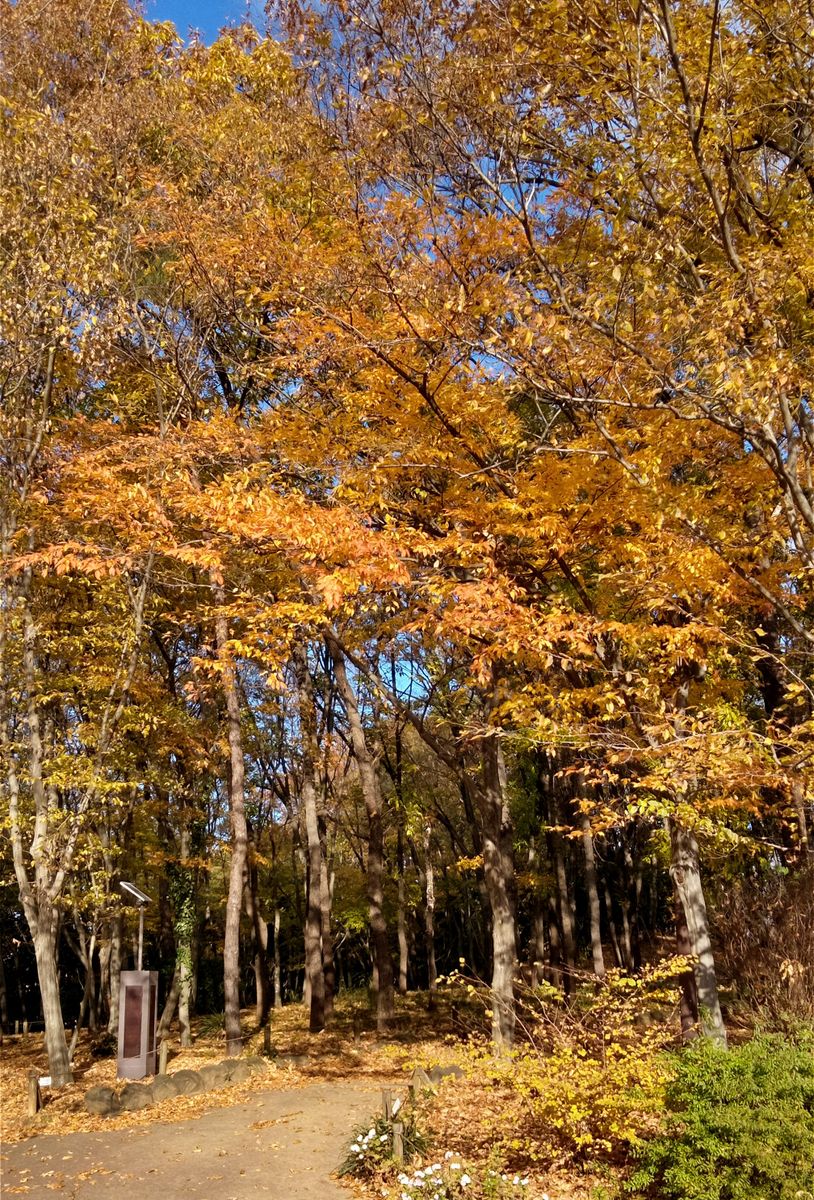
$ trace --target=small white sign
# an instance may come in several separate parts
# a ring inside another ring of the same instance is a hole
[[[50,1076],[40,1076],[38,1082],[40,1087],[50,1087],[52,1081]]]

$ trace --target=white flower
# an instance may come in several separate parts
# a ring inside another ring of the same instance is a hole
[[[453,1152],[451,1151],[446,1151],[444,1155],[445,1160],[450,1160],[453,1156]]]
[[[387,1135],[381,1135],[379,1138],[379,1142],[382,1143],[386,1142],[388,1140]]]
[[[520,1185],[523,1187],[527,1187],[529,1183],[529,1179],[530,1178],[526,1177],[520,1180]]]
[[[471,1180],[468,1174],[464,1173],[460,1179],[460,1184],[462,1188],[468,1186]]]
[[[408,1193],[407,1193],[403,1191],[402,1190],[400,1200],[411,1200],[411,1198]]]
[[[406,1185],[410,1183],[410,1179],[406,1174],[402,1172],[397,1177],[397,1181],[399,1184]]]
[[[519,1175],[515,1175],[512,1181],[513,1185],[514,1186],[518,1186],[520,1182],[520,1178]]]
[[[441,1167],[440,1163],[434,1163],[429,1169],[432,1171],[440,1171]]]
[[[452,1162],[454,1163],[450,1163],[450,1169],[456,1171],[461,1169],[461,1164],[456,1162]]]

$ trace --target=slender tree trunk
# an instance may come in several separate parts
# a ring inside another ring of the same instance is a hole
[[[545,976],[546,951],[545,928],[545,916],[538,900],[533,915],[529,952],[531,975],[531,982],[533,987],[540,986]]]
[[[432,847],[431,826],[427,823],[424,830],[424,861],[425,907],[424,918],[425,940],[428,980],[429,1006],[431,1011],[435,1008],[437,988],[437,972],[435,950],[435,933],[434,924],[435,902],[435,883]]]
[[[368,748],[355,694],[347,677],[343,652],[335,639],[328,633],[326,642],[333,663],[337,690],[346,711],[354,757],[356,762],[368,818],[367,888],[373,959],[376,967],[377,983],[376,993],[377,1027],[381,1030],[386,1027],[393,1013],[394,998],[393,973],[387,928],[383,910],[384,888],[384,846],[381,791],[374,759]]]
[[[670,823],[671,857],[670,873],[674,883],[686,924],[687,945],[696,961],[694,970],[701,1027],[707,1037],[726,1046],[726,1033],[719,1002],[715,969],[708,926],[707,914],[700,873],[697,841],[691,831],[671,819]]]
[[[484,738],[482,747],[483,785],[481,798],[484,872],[492,921],[492,1040],[498,1052],[509,1049],[513,1043],[515,1026],[514,979],[517,955],[515,915],[513,891],[514,874],[512,825],[505,793],[505,775],[498,735],[493,733]]]
[[[574,986],[574,973],[576,965],[576,942],[573,910],[568,882],[563,839],[562,834],[555,832],[552,837],[557,895],[565,963],[565,993],[570,994]]]
[[[230,814],[231,856],[223,951],[226,1043],[228,1056],[238,1055],[242,1047],[240,1015],[240,925],[244,873],[246,868],[248,839],[245,812],[245,774],[239,698],[234,665],[228,651],[228,622],[224,611],[225,597],[223,585],[213,580],[214,598],[219,607],[215,620],[216,643],[221,663],[223,695],[226,703],[229,751],[228,789]]]
[[[598,887],[594,844],[590,821],[588,814],[582,813],[580,818],[585,864],[585,879],[589,903],[593,972],[600,980],[605,977],[605,967],[601,937],[601,907]]]
[[[334,960],[333,937],[331,926],[332,900],[332,889],[327,860],[327,841],[324,829],[324,819],[320,820],[320,831],[322,846],[320,881],[320,900],[321,924],[322,963],[325,997],[325,1015],[327,1020],[333,1012],[336,989],[336,972]]]
[[[255,947],[254,966],[256,993],[256,1019],[259,1028],[266,1023],[271,1005],[271,988],[268,970],[268,926],[260,912],[257,892],[258,884],[257,872],[252,853],[249,857],[249,861],[244,890],[244,908],[252,926]]]
[[[0,1033],[7,1033],[9,1029],[8,1000],[6,979],[2,954],[0,950]]]
[[[282,992],[282,979],[280,945],[280,932],[281,916],[279,907],[275,904],[273,916],[273,935],[274,939],[273,950],[273,975],[274,1007],[279,1010],[283,1007]]]
[[[408,983],[408,945],[406,929],[405,883],[404,879],[405,867],[402,821],[399,821],[397,840],[397,861],[398,883],[397,906],[397,930],[399,950],[399,965],[398,988],[400,994],[406,994]]]
[[[561,990],[563,983],[561,941],[558,906],[555,894],[550,892],[547,901],[547,915],[549,948],[547,972],[548,982],[554,987]]]
[[[607,922],[613,950],[614,954],[614,958],[617,968],[623,968],[624,964],[621,952],[613,909],[611,892],[608,883],[605,881],[603,889]]]
[[[301,745],[301,802],[306,836],[307,858],[306,883],[306,909],[304,926],[306,989],[310,1011],[309,1031],[313,1033],[321,1032],[325,1026],[325,984],[322,958],[323,884],[323,858],[318,816],[319,766],[316,714],[313,691],[313,683],[304,646],[296,644],[291,655],[297,680],[299,700]]]

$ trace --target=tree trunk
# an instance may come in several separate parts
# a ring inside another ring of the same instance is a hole
[[[573,909],[568,884],[563,838],[562,834],[555,832],[552,837],[558,908],[562,933],[562,945],[565,963],[565,994],[570,994],[574,986],[574,973],[576,965],[576,944]]]
[[[429,1008],[433,1010],[436,1002],[437,984],[437,972],[434,940],[435,936],[434,924],[435,898],[434,866],[432,856],[431,826],[427,824],[424,831],[424,842],[425,910],[424,914],[425,940],[428,980]]]
[[[7,1033],[9,1029],[7,986],[2,954],[0,950],[0,1033]]]
[[[231,856],[223,951],[226,1046],[228,1056],[238,1055],[242,1047],[240,1015],[240,922],[248,840],[245,812],[244,757],[240,717],[240,705],[234,665],[228,651],[228,624],[224,610],[225,598],[223,585],[213,580],[214,598],[219,607],[215,620],[216,645],[221,662],[223,696],[226,702],[229,751],[228,790],[230,814]]]
[[[273,918],[273,934],[274,938],[273,955],[273,979],[274,1005],[275,1009],[281,1009],[283,1005],[282,996],[282,980],[280,946],[280,932],[281,916],[279,907],[275,904]]]
[[[601,937],[601,907],[598,886],[593,836],[589,816],[582,812],[580,819],[585,862],[585,879],[589,903],[593,972],[600,980],[606,975]]]
[[[681,974],[679,982],[680,986],[680,1016],[682,1039],[687,1042],[697,1038],[699,1030],[699,1015],[697,985],[694,971],[691,967]],[[674,889],[674,898],[676,941],[676,952],[683,957],[692,958],[692,948],[685,914],[677,889]]]
[[[612,898],[610,888],[606,880],[603,889],[603,893],[605,902],[606,918],[616,965],[619,969],[623,968],[624,964],[621,952],[613,909]]]
[[[547,974],[548,982],[554,987],[561,990],[563,982],[561,944],[559,917],[557,901],[555,894],[550,892],[547,901],[547,914],[549,950],[547,962]]]
[[[37,925],[37,930],[33,937],[45,1030],[45,1043],[53,1086],[60,1087],[73,1082],[69,1051],[65,1036],[60,998],[59,981],[56,957],[56,942],[58,934],[58,915],[55,909],[44,912],[41,904]]]
[[[397,931],[399,950],[399,964],[398,989],[400,994],[406,994],[408,983],[408,943],[406,929],[406,915],[404,874],[405,870],[403,835],[402,823],[400,819],[398,828],[397,843],[397,861],[398,883],[397,908]]]
[[[320,883],[320,894],[322,961],[325,997],[325,1015],[328,1019],[333,1011],[336,988],[336,973],[334,960],[333,937],[331,926],[332,898],[332,881],[329,876],[327,856],[327,844],[324,828],[324,819],[320,820],[320,830],[322,849]]]
[[[539,900],[537,900],[532,922],[532,927],[530,943],[530,952],[531,982],[533,987],[539,986],[543,981],[545,977],[546,947],[545,934],[545,916]]]
[[[122,917],[120,912],[113,915],[111,923],[110,951],[108,969],[109,987],[110,991],[109,1000],[108,1032],[117,1037],[119,1024],[119,1005],[120,983],[122,964]]]
[[[505,793],[505,775],[498,735],[492,732],[482,742],[482,767],[483,785],[481,797],[484,873],[492,921],[492,971],[491,988],[492,1010],[492,1039],[498,1053],[508,1049],[513,1045],[515,1027],[514,978],[517,955],[515,915],[513,891],[514,874],[512,825]]]
[[[383,908],[384,862],[384,846],[381,792],[375,762],[368,748],[355,694],[347,677],[343,652],[333,636],[327,634],[326,643],[333,663],[337,689],[346,711],[354,757],[356,762],[368,818],[367,888],[370,928],[377,979],[376,994],[377,1026],[379,1030],[385,1029],[393,1013],[394,998],[393,973],[388,934]]]
[[[671,855],[670,873],[673,880],[686,924],[687,945],[696,962],[694,972],[702,1032],[713,1041],[726,1045],[726,1034],[719,1002],[715,969],[709,933],[705,900],[701,881],[697,842],[693,833],[672,819],[670,823]]]
[[[306,909],[304,926],[306,990],[310,1012],[309,1019],[309,1031],[313,1033],[321,1032],[325,1026],[325,984],[322,959],[323,883],[323,858],[318,816],[319,768],[316,714],[313,691],[313,683],[307,659],[307,653],[303,645],[296,645],[292,652],[292,660],[297,681],[300,717],[301,755],[301,801],[306,838],[307,858],[306,883]]]

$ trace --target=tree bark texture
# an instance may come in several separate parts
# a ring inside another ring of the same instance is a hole
[[[222,583],[213,582],[213,590],[218,609],[215,619],[216,644],[221,663],[222,690],[226,706],[229,753],[228,790],[230,817],[231,855],[224,938],[224,988],[226,1043],[228,1056],[239,1055],[242,1047],[240,1016],[240,926],[244,873],[246,868],[248,839],[245,812],[245,774],[239,698],[235,668],[228,651],[228,622],[224,611],[225,597]]]
[[[686,924],[687,944],[696,962],[694,969],[701,1028],[707,1037],[725,1046],[727,1039],[719,1002],[716,976],[708,925],[706,907],[700,872],[698,846],[694,834],[676,821],[670,820],[671,858],[670,871]]]
[[[493,732],[484,738],[482,748],[482,783],[481,802],[484,874],[492,920],[492,973],[491,986],[493,1043],[498,1051],[506,1050],[513,1044],[515,1027],[514,978],[517,956],[515,912],[513,890],[514,873],[512,824],[505,792],[505,775],[498,735]]]
[[[375,760],[368,747],[355,693],[347,677],[343,652],[333,636],[327,634],[326,642],[333,664],[337,690],[346,711],[354,758],[356,762],[368,820],[367,886],[370,931],[377,978],[376,997],[377,1025],[380,1030],[386,1027],[393,1013],[394,1000],[393,969],[386,923],[383,908],[384,872],[384,847],[381,792]]]

